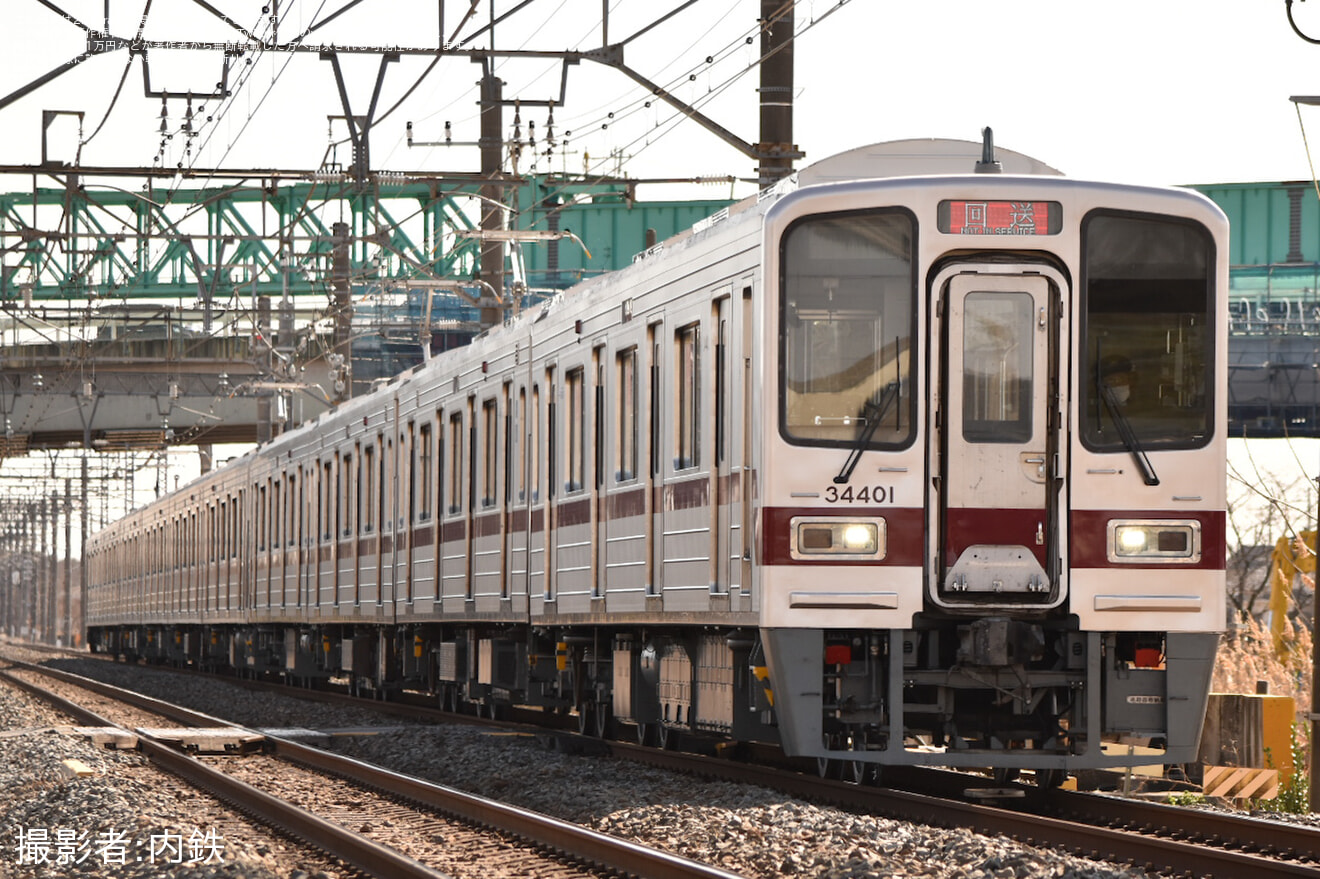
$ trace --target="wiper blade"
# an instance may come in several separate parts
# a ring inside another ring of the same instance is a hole
[[[878,403],[868,398],[864,403],[862,417],[865,421],[865,425],[840,473],[833,478],[834,484],[844,484],[848,482],[863,452],[870,443],[883,418],[894,405],[898,398],[899,382],[891,382],[886,386]]]
[[[1131,454],[1146,485],[1155,486],[1160,482],[1146,453],[1135,433],[1129,420],[1122,412],[1110,386],[1101,381],[1097,385],[1100,395],[1125,447]]]

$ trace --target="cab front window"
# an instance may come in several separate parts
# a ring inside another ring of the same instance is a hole
[[[1213,404],[1213,244],[1209,234],[1200,224],[1145,215],[1095,213],[1083,224],[1083,271],[1084,345],[1078,367],[1084,445],[1096,451],[1126,451],[1133,442],[1145,449],[1195,448],[1209,442]]]
[[[915,289],[913,262],[915,227],[910,215],[897,209],[807,218],[790,226],[781,243],[782,281],[780,304],[780,431],[787,441],[809,445],[851,445],[870,432],[870,448],[894,448],[906,445],[913,437],[911,373]]]

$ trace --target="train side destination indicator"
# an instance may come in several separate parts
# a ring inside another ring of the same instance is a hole
[[[996,200],[992,201],[944,200],[938,204],[937,225],[941,233],[960,235],[1055,235],[1062,230],[1062,211],[1060,203],[1051,201],[1026,201]]]

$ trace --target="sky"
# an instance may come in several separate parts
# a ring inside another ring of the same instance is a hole
[[[979,138],[982,127],[993,126],[997,144],[1031,155],[1073,176],[1161,184],[1311,179],[1301,126],[1290,95],[1320,94],[1320,46],[1305,43],[1289,28],[1283,0],[1204,0],[1200,2],[1117,0],[1098,5],[1035,0],[898,3],[874,0],[799,0],[796,12],[795,138],[810,161],[872,142],[921,137]],[[185,151],[182,97],[169,100],[167,164],[315,167],[344,130],[326,118],[342,113],[329,64],[312,54],[267,53],[240,58],[230,77],[236,95],[206,108],[215,118]],[[553,160],[556,168],[625,171],[633,176],[750,175],[753,163],[717,138],[657,104],[647,108],[645,91],[616,71],[588,62],[569,68],[565,105],[556,110],[555,132],[573,134]],[[702,0],[626,45],[627,64],[695,105],[747,142],[757,140],[755,49],[741,39],[755,26],[759,0]],[[158,155],[161,100],[144,98],[140,61],[134,61],[120,98],[101,126],[129,57],[123,50],[95,57],[0,111],[5,138],[0,161],[28,163],[40,157],[42,109],[85,112],[84,162],[147,165]],[[405,123],[414,120],[416,140],[441,140],[445,119],[452,122],[454,140],[476,140],[476,65],[465,59],[445,59],[372,137],[375,165],[398,170],[475,167],[474,149],[407,147]],[[516,5],[512,0],[485,0],[465,26],[457,27],[468,0],[365,0],[310,36],[307,42],[432,47],[439,42],[438,9],[444,4],[447,34],[463,37]],[[37,0],[6,0],[6,26],[0,30],[0,94],[8,94],[82,51],[84,33]],[[228,41],[242,36],[191,0],[50,0],[73,17],[99,28],[108,7],[112,34],[133,38],[145,4],[150,8],[144,35],[163,40]],[[601,4],[593,0],[534,0],[494,28],[496,49],[591,49],[602,45]],[[153,89],[206,91],[219,78],[221,52],[154,50],[149,54]],[[540,101],[558,95],[561,68],[551,60],[501,62],[506,96]],[[614,0],[607,35],[618,43],[679,1]],[[281,39],[344,6],[348,0],[282,0]],[[420,77],[429,59],[407,57],[387,68],[380,106],[389,107]],[[355,114],[365,111],[377,69],[375,58],[347,58],[344,64]],[[213,4],[254,33],[270,0],[230,0]],[[51,155],[72,156],[77,140],[72,117],[61,117],[49,131]],[[1320,0],[1293,6],[1300,27],[1320,39]],[[1300,118],[1320,150],[1320,107],[1303,107]],[[523,117],[545,132],[545,108],[528,108]],[[490,46],[486,33],[468,46]],[[342,144],[331,152],[345,162]],[[625,158],[606,162],[613,149]]]
[[[982,127],[993,126],[997,145],[1033,156],[1074,177],[1152,184],[1311,180],[1304,134],[1320,153],[1320,106],[1297,109],[1288,97],[1320,93],[1320,47],[1301,40],[1288,25],[1284,0],[1119,0],[1088,4],[1041,0],[911,2],[799,0],[796,10],[794,139],[810,161],[878,141],[933,137],[979,140]],[[223,66],[220,50],[150,50],[151,88],[170,92],[169,100],[144,96],[142,63],[123,50],[91,58],[0,111],[0,164],[26,164],[41,159],[43,110],[84,113],[80,135],[73,115],[59,115],[46,133],[49,157],[87,164],[315,168],[326,159],[349,162],[341,106],[330,65],[313,53],[251,52],[235,60],[229,74],[233,95],[225,100],[194,98],[196,137],[183,135],[188,93],[212,90]],[[650,177],[748,177],[755,164],[716,137],[662,105],[617,71],[585,61],[567,69],[566,102],[554,110],[555,151],[535,168]],[[626,44],[625,62],[747,141],[757,141],[755,29],[760,0],[702,0]],[[109,12],[111,34],[132,39],[148,6],[144,35],[149,39],[227,42],[244,38],[193,0],[7,0],[0,35],[0,100],[86,49],[85,33],[54,10],[97,28]],[[430,58],[407,56],[387,66],[379,112],[401,104],[380,120],[372,140],[374,166],[390,170],[475,170],[475,148],[407,145],[406,122],[413,121],[415,141],[442,141],[447,120],[458,143],[478,138],[477,65],[464,58],[445,58],[424,76]],[[516,6],[515,0],[484,0],[460,27],[468,0],[364,0],[307,38],[308,44],[434,46],[440,43],[439,9],[445,10],[445,37],[463,38]],[[496,49],[590,49],[602,46],[601,4],[595,0],[533,0],[494,27]],[[500,61],[506,98],[557,99],[563,67],[553,59]],[[1234,446],[1239,472],[1278,468],[1289,483],[1303,467],[1315,473],[1318,446]],[[609,41],[626,40],[680,0],[609,0]],[[282,40],[345,6],[349,0],[280,0]],[[365,113],[380,62],[374,57],[342,58],[353,112]],[[215,5],[248,31],[263,34],[263,0],[213,0]],[[1320,0],[1293,4],[1299,27],[1320,40]],[[542,106],[521,110],[522,133],[534,121],[543,147],[549,115]],[[684,192],[682,197],[744,195],[749,189],[721,184]],[[32,177],[0,177],[0,191],[28,190]],[[491,46],[488,32],[467,46]],[[162,107],[169,137],[162,146]]]

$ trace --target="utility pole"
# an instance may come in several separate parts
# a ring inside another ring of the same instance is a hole
[[[87,603],[89,580],[89,566],[86,561],[87,557],[87,547],[90,534],[89,473],[89,455],[91,451],[89,433],[85,439],[81,465],[81,518],[80,555],[82,559],[80,566],[80,593],[77,640],[71,646],[78,646],[85,642]]]
[[[351,341],[353,310],[351,287],[351,240],[348,223],[340,221],[332,224],[331,287],[334,305],[334,323],[332,357],[334,369],[338,375],[334,387],[334,400],[339,403],[352,397],[352,348]]]
[[[480,135],[481,177],[492,181],[502,175],[504,151],[502,81],[494,73],[492,60],[482,59],[483,76],[481,82]],[[497,325],[503,321],[505,243],[496,235],[483,238],[480,250],[479,279],[485,282],[480,309],[480,324],[483,329]],[[503,229],[503,186],[493,182],[482,185],[481,228],[483,232],[498,232]]]
[[[52,492],[48,500],[43,496],[41,521],[42,535],[42,553],[39,563],[44,572],[41,597],[43,621],[42,625],[41,642],[49,644],[54,643],[57,628],[56,615],[57,551],[57,493]]]
[[[760,143],[756,144],[760,159],[758,170],[759,186],[765,188],[793,172],[793,160],[803,155],[793,142],[794,38],[795,23],[792,3],[781,0],[761,0],[761,23],[760,108]]]
[[[253,357],[260,374],[268,377],[272,362],[271,325],[271,306],[269,297],[263,295],[258,298],[257,307],[257,333],[252,348]],[[273,437],[271,408],[271,391],[265,388],[257,390],[256,411],[256,439],[258,444],[268,443]]]
[[[73,645],[71,576],[72,572],[72,510],[71,479],[66,477],[64,481],[64,539],[63,604],[64,609],[62,645],[66,647]]]

